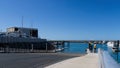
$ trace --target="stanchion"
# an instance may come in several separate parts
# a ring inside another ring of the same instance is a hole
[[[46,41],[46,54],[48,52],[48,48],[47,43]]]
[[[119,39],[117,42],[117,60],[119,63]]]

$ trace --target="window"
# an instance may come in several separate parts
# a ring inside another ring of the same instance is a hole
[[[30,35],[33,37],[38,37],[38,30],[30,30]]]
[[[15,28],[15,31],[18,31],[18,28]]]

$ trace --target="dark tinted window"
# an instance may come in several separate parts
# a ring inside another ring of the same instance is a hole
[[[31,30],[30,33],[31,36],[34,37],[38,37],[38,30]]]
[[[15,28],[15,31],[18,31],[18,28]]]

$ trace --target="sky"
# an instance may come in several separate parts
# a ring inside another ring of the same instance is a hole
[[[15,26],[20,27],[22,26],[21,22],[22,18],[22,16],[24,17],[23,21],[24,25],[23,25],[24,27],[33,28],[38,28],[39,32],[39,37],[48,39],[49,40],[120,40],[120,1],[118,0],[0,0],[0,31],[4,32],[5,30],[6,32],[6,28]]]

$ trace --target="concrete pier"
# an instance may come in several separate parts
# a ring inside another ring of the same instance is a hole
[[[94,53],[88,53],[87,55],[80,57],[69,59],[55,64],[51,65],[45,68],[99,68],[99,59],[98,54]]]

